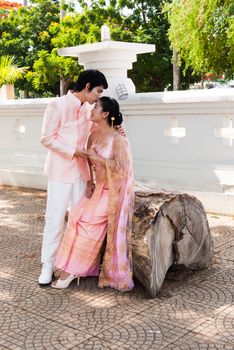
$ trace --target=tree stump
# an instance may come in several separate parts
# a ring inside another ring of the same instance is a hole
[[[133,250],[133,265],[134,275],[151,295],[155,297],[163,282],[168,269],[173,264],[183,265],[192,269],[203,269],[210,265],[213,253],[213,247],[208,223],[205,211],[200,201],[193,196],[182,193],[152,192],[140,190],[135,192],[135,210],[133,218],[132,248]]]

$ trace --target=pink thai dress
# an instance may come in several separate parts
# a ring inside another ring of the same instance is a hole
[[[134,199],[134,189],[131,152],[128,140],[117,133],[110,136],[107,142],[103,143],[96,142],[95,137],[92,144],[97,154],[106,159],[105,166],[96,164],[95,172],[96,180],[96,187],[91,199],[85,198],[74,207],[70,213],[66,230],[55,260],[55,266],[62,270],[77,276],[95,276],[99,275],[99,287],[109,286],[117,289],[121,291],[126,291],[133,288],[132,258],[131,243],[131,230]],[[106,243],[100,272],[100,263],[102,247],[106,238]]]

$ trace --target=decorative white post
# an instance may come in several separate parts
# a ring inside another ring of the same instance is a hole
[[[58,50],[60,56],[74,56],[79,58],[79,64],[83,64],[85,69],[97,69],[104,73],[107,79],[109,87],[105,92],[105,95],[109,95],[121,99],[127,98],[129,94],[135,94],[135,86],[130,78],[127,77],[127,71],[132,68],[132,63],[137,61],[137,54],[150,53],[155,51],[155,45],[147,44],[112,41],[111,42],[109,26],[104,25],[101,29],[102,42],[64,48]]]
[[[166,129],[164,129],[164,136],[166,137],[170,137],[171,139],[171,143],[174,144],[178,144],[180,138],[184,138],[186,135],[186,129],[183,127],[179,127],[178,125],[178,121],[177,117],[172,117],[171,120],[171,127]]]
[[[215,129],[214,132],[214,136],[218,138],[222,138],[224,146],[228,147],[232,147],[233,143],[234,135],[233,121],[233,117],[229,116],[225,116],[224,118],[223,116],[223,127],[218,129]]]
[[[12,84],[6,84],[8,85],[3,85],[0,89],[0,100],[6,100],[13,99],[15,98],[14,89],[14,85]]]

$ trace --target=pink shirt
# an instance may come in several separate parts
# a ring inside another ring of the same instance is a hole
[[[69,183],[74,183],[81,173],[86,182],[90,179],[88,164],[85,159],[73,157],[76,149],[84,150],[92,123],[90,120],[90,115],[92,107],[87,101],[81,105],[81,101],[69,91],[66,95],[60,97],[49,103],[45,111],[42,130],[41,142],[45,147],[49,149],[45,165],[45,173],[49,179]]]

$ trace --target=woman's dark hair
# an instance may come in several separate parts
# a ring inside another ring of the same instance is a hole
[[[109,112],[108,118],[108,122],[110,126],[112,126],[112,122],[111,118],[114,117],[113,124],[113,126],[121,125],[121,124],[123,121],[122,113],[119,110],[119,106],[118,102],[114,99],[106,96],[104,96],[99,99],[103,112]]]
[[[108,84],[106,79],[103,73],[97,70],[86,70],[82,72],[81,72],[79,76],[77,81],[74,86],[74,90],[78,92],[83,90],[89,82],[90,86],[89,91],[98,86],[102,86],[105,90],[106,89],[108,88]]]

